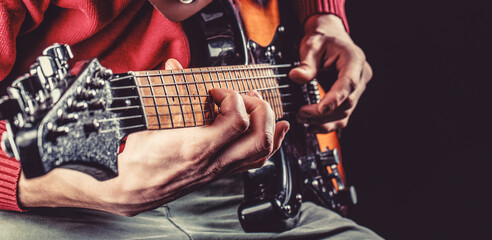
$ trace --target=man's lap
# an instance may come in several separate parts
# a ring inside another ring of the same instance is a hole
[[[292,230],[281,233],[244,233],[239,223],[237,215],[237,207],[242,199],[242,195],[237,192],[242,186],[237,186],[237,179],[225,180],[213,184],[203,189],[192,193],[168,204],[150,211],[145,212],[133,217],[124,217],[102,212],[82,209],[59,208],[55,209],[38,209],[25,213],[20,213],[0,211],[0,230],[2,238],[11,239],[163,239],[287,239],[379,239],[376,234],[346,218],[342,218],[336,213],[308,202],[303,203],[300,220],[298,226]]]

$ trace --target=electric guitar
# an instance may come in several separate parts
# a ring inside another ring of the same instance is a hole
[[[256,89],[272,107],[277,120],[286,119],[292,124],[281,149],[261,168],[244,173],[245,198],[238,210],[238,217],[245,231],[281,231],[294,227],[298,220],[301,201],[311,201],[344,214],[346,206],[355,202],[355,193],[352,187],[347,187],[341,163],[340,150],[336,133],[314,134],[295,121],[295,115],[300,106],[318,102],[322,91],[316,81],[302,86],[294,84],[288,79],[287,74],[297,60],[297,45],[300,26],[292,20],[292,9],[277,4],[277,0],[265,1],[255,7],[268,15],[274,11],[278,17],[271,41],[266,44],[252,39],[254,33],[245,30],[245,26],[251,26],[246,8],[241,8],[227,0],[213,2],[184,23],[189,35],[191,51],[195,57],[192,63],[197,67],[181,70],[159,70],[132,72],[116,74],[102,66],[96,59],[79,62],[70,68],[67,63],[72,56],[69,46],[56,44],[47,48],[31,67],[29,72],[14,81],[0,102],[0,119],[7,119],[7,130],[2,137],[2,147],[12,156],[20,160],[24,174],[28,178],[38,177],[58,167],[74,169],[88,174],[99,180],[106,180],[118,175],[117,156],[120,143],[126,135],[138,131],[203,126],[212,122],[218,110],[211,100],[207,90],[214,88],[228,88],[243,93]],[[241,0],[239,6],[256,3]]]

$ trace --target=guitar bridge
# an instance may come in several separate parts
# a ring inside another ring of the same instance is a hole
[[[331,150],[327,148],[324,152],[318,151],[315,153],[305,156],[299,158],[298,164],[304,177],[305,191],[306,191],[303,195],[306,201],[312,201],[326,207],[345,215],[346,207],[357,204],[357,198],[355,189],[352,185],[348,187],[345,185],[339,170],[340,158],[339,152],[335,149]]]

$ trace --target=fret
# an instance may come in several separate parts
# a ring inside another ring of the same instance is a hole
[[[268,97],[268,102],[270,103],[271,107],[275,114],[275,116],[277,116],[277,112],[275,110],[275,98],[272,93],[271,90],[272,89],[268,89],[267,91],[266,89],[266,93]],[[264,78],[264,84],[270,87],[272,86],[271,82],[269,81],[269,77],[272,75],[270,71],[266,70],[260,70],[265,73],[263,74]]]
[[[216,74],[215,75],[211,74],[211,78],[212,88],[215,88],[214,83],[214,82],[218,82],[219,86],[219,88],[222,88],[222,86],[218,72],[216,67],[213,67],[213,70],[214,68]],[[214,104],[212,104],[210,105],[212,110],[211,113],[211,117],[214,118],[215,118],[217,112],[218,114],[219,110],[219,107]],[[217,76],[216,80],[215,78],[214,80],[214,76]]]
[[[227,78],[224,72],[226,71],[220,71],[219,74],[219,76],[222,78],[220,79],[224,84],[226,89],[231,89],[233,88],[228,85],[231,83],[228,83],[228,76]],[[219,67],[219,70],[221,70],[225,69],[223,67]]]
[[[180,127],[175,127],[175,129],[178,128],[183,128],[192,126],[195,123],[192,121],[183,121],[181,122],[177,122],[179,126]],[[209,120],[207,120],[205,121],[197,122],[197,126],[201,126],[205,125],[210,124]],[[152,124],[148,127],[158,127],[158,125],[156,124]]]
[[[202,119],[202,121],[205,121],[205,112],[203,106],[202,97],[198,96],[199,103],[198,103],[200,107]],[[194,73],[192,73],[191,76],[193,77],[193,81],[196,89],[197,95],[201,95],[200,91],[198,86],[196,77]],[[205,88],[206,90],[206,86],[204,83]]]
[[[212,75],[209,71],[208,74],[203,74],[203,71],[201,74],[203,78],[203,83],[205,87],[206,91],[206,94],[209,95],[209,89],[213,89],[214,88]],[[210,104],[207,105],[207,109],[212,109],[215,104],[214,105],[213,100],[211,96],[208,96],[208,97]],[[213,118],[214,117],[212,111],[211,111],[206,114],[206,117],[211,118]],[[207,72],[209,69],[207,66]]]
[[[159,105],[169,104],[170,103],[168,98],[159,98],[156,96],[162,95],[166,95],[167,97],[167,85],[157,86],[163,83],[166,83],[164,79],[160,76],[157,76],[153,74],[149,74],[150,80],[150,84],[154,85],[153,88],[154,88],[153,97],[156,101],[155,105],[157,114],[158,116],[153,117],[152,119],[155,119],[160,125],[158,129],[162,129],[168,127],[172,127],[172,125],[167,117],[163,117],[163,114],[172,114],[172,110],[169,106],[165,106],[165,107]],[[152,71],[152,73],[161,73],[161,71]]]
[[[219,84],[219,88],[223,88],[222,85],[220,77],[218,71],[216,67],[214,67],[215,72],[217,77],[217,80]]]
[[[185,117],[182,103],[182,99],[180,93],[176,80],[176,75],[173,74],[172,76],[171,74],[174,85],[174,86],[176,90],[176,94],[179,96],[175,98],[177,98],[180,105],[179,105],[181,112],[180,111],[183,121],[182,122],[184,123],[184,127],[186,127],[186,121],[183,120],[186,119],[186,117]],[[170,69],[171,73],[175,73],[173,72],[175,71],[171,70]]]
[[[182,109],[180,105],[182,104],[180,100],[180,96],[175,85],[172,84],[176,81],[171,75],[164,75],[163,78],[165,85],[166,95],[159,95],[154,97],[159,98],[165,98],[168,102],[169,106],[168,107],[170,114],[169,118],[164,118],[160,121],[166,124],[161,127],[167,129],[171,127],[173,128],[182,127],[179,125],[182,120],[182,114],[181,116]],[[169,70],[164,72],[170,72]],[[147,96],[141,96],[145,98]]]
[[[276,116],[280,116],[279,110],[277,104],[278,106],[278,95],[276,95],[276,91],[274,90],[270,90],[270,94],[272,95],[273,99],[272,108],[273,106],[274,111]],[[270,76],[267,80],[270,84],[271,85],[275,85],[274,83],[275,79],[274,78]]]
[[[263,86],[262,85],[262,79],[260,78],[256,78],[255,81],[258,86],[259,89],[263,89],[265,87]],[[265,91],[260,91],[260,93],[265,101],[268,101],[268,99],[266,95]],[[257,69],[254,69],[255,75],[257,76],[261,76],[261,72]]]
[[[170,116],[170,114],[159,114],[159,116]],[[156,114],[150,114],[147,116],[152,116],[154,117],[158,115]],[[190,114],[194,112],[192,112],[184,112],[184,114]],[[209,110],[204,111],[207,112],[209,112]],[[177,114],[176,112],[172,114]],[[203,120],[198,120],[201,121]]]
[[[149,85],[151,85],[150,88],[150,92],[153,97],[154,95],[155,96],[154,89],[151,83],[151,81],[150,76],[147,76],[147,80]],[[156,114],[157,114],[157,121],[160,127],[161,124],[160,123],[159,114],[157,106],[154,106]],[[157,105],[157,99],[154,97],[153,98],[154,105]],[[148,72],[145,73],[148,74]]]
[[[169,101],[169,98],[165,84],[163,76],[161,74],[160,78],[161,82],[163,85],[163,89],[165,96],[166,94],[166,99],[168,106],[168,110],[170,118],[171,128],[175,128],[174,127],[173,117],[171,109],[171,105]],[[160,69],[159,72],[160,73],[161,73]]]
[[[265,78],[262,78],[258,80],[260,84],[261,87],[262,85],[262,88],[267,88],[267,84],[265,80]],[[271,98],[270,99],[269,91],[267,90],[265,91],[264,92],[265,98],[264,96],[265,101],[269,102],[271,104],[270,102]],[[256,70],[258,71],[260,76],[265,76],[265,72],[261,69],[260,70]]]
[[[277,110],[275,104],[276,106],[276,98],[273,92],[272,93],[272,89],[268,89],[270,90],[267,90],[269,97],[270,95],[272,109],[274,110],[276,116],[278,116],[278,112],[275,110]],[[273,86],[275,84],[272,84],[271,77],[273,75],[272,71],[264,70],[268,72],[268,73],[265,78],[265,84],[266,82],[269,86]]]
[[[202,104],[202,103],[207,104],[210,102],[206,101],[204,102],[199,102],[187,103],[183,103],[180,105],[187,105],[194,106]],[[172,104],[157,104],[158,108],[159,107],[165,106],[163,107],[172,106],[179,106],[180,104],[174,104],[170,103]],[[150,104],[152,105],[144,105],[144,107],[154,107],[154,104]],[[138,108],[138,106],[132,106],[132,108]],[[129,107],[124,107],[127,108]],[[175,114],[174,112],[173,114]]]
[[[135,73],[135,79],[142,105],[144,111],[148,129],[164,129],[199,126],[211,123],[219,110],[212,100],[208,90],[215,88],[227,88],[243,94],[256,89],[264,100],[270,104],[277,118],[282,117],[282,105],[276,77],[280,75],[273,71],[273,68],[265,64],[256,64],[254,65],[244,65],[221,67],[195,68],[180,70],[145,71]]]
[[[230,67],[227,67],[228,71],[227,71],[229,75],[230,83],[232,85],[232,89],[235,90],[239,91],[239,89],[236,89],[235,85],[234,87],[234,82],[237,81],[235,78],[233,78],[231,73],[232,71]]]
[[[259,78],[252,78],[253,80],[254,86],[255,84],[255,89],[259,89],[263,87],[260,85]],[[255,69],[250,68],[250,72],[251,71],[254,73],[251,75],[255,76],[259,76],[258,71]],[[262,97],[264,100],[265,98],[264,93],[262,91],[258,91]]]
[[[234,90],[233,86],[231,84],[233,83],[231,82],[228,83],[228,77],[226,76],[225,71],[221,71],[221,75],[223,78],[221,79],[225,82],[226,88],[226,89],[230,89]],[[220,67],[220,69],[224,70],[224,67]]]
[[[250,80],[246,80],[246,85],[247,83],[248,90],[252,90],[251,80],[250,82]],[[246,73],[247,66],[243,66],[242,69],[243,69],[242,73],[243,71],[244,78],[247,78],[247,73],[246,75],[247,71]]]
[[[235,66],[234,69],[235,69],[234,74],[237,80],[236,82],[238,86],[239,89],[243,91],[244,91],[248,90],[245,88],[244,81],[241,76],[240,73],[240,68],[239,66]]]
[[[236,90],[239,91],[239,92],[244,90],[243,88],[242,90],[239,84],[240,78],[238,78],[237,73],[237,71],[234,66],[231,66],[231,71],[234,75],[233,79],[234,77],[233,85],[233,87],[235,82],[236,86]],[[231,77],[232,79],[232,76]]]
[[[264,85],[271,86],[268,83],[268,77],[272,75],[267,73],[269,72],[263,71],[265,70],[260,70],[260,72],[264,72],[263,76],[265,77],[262,80]],[[273,94],[272,96],[271,92],[269,88],[265,93],[267,96],[268,102],[274,101],[273,100]],[[272,109],[273,109],[273,105],[272,105]],[[274,103],[269,103],[271,104],[273,104]]]
[[[257,89],[257,88],[254,83],[254,79],[253,81],[254,77],[253,79],[252,76],[250,69],[247,67],[246,66],[246,70],[247,76],[246,77],[250,79],[246,81],[248,82],[250,86],[250,90],[254,90]]]
[[[214,80],[217,80],[215,79],[214,79],[211,73],[211,71],[209,71],[209,73],[210,79],[209,79],[212,86],[212,89],[215,88],[214,84]],[[209,70],[209,68],[206,69]]]
[[[250,89],[245,87],[247,86],[245,85],[243,76],[241,75],[241,71],[242,67],[240,66],[239,65],[237,69],[238,69],[237,73],[238,73],[241,80],[241,82],[243,87],[243,91],[246,91]]]
[[[237,75],[236,76],[236,71],[232,65],[230,68],[230,70],[229,74],[231,79],[233,79],[232,84],[234,89],[234,86],[235,88],[235,90],[239,92],[241,92],[242,91],[239,85],[238,84],[239,81]],[[231,75],[234,74],[234,76]],[[235,86],[234,85],[235,82]]]
[[[184,71],[185,70],[181,70],[183,74],[182,74],[184,82],[185,82],[186,89],[188,93],[188,97],[190,102],[190,106],[193,118],[194,124],[195,127],[196,125],[196,118],[194,108],[195,107],[191,104],[193,101],[191,97],[192,93],[190,91],[189,85],[186,79],[186,75]],[[185,102],[184,105],[186,105]]]

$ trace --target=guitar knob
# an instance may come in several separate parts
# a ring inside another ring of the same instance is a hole
[[[339,154],[337,149],[329,150],[327,147],[327,150],[323,152],[319,153],[319,157],[321,165],[324,167],[335,165],[339,165],[340,163]]]
[[[351,206],[356,205],[358,200],[356,190],[354,186],[350,186],[348,189],[340,190],[335,196],[336,200],[342,204],[340,205]]]

